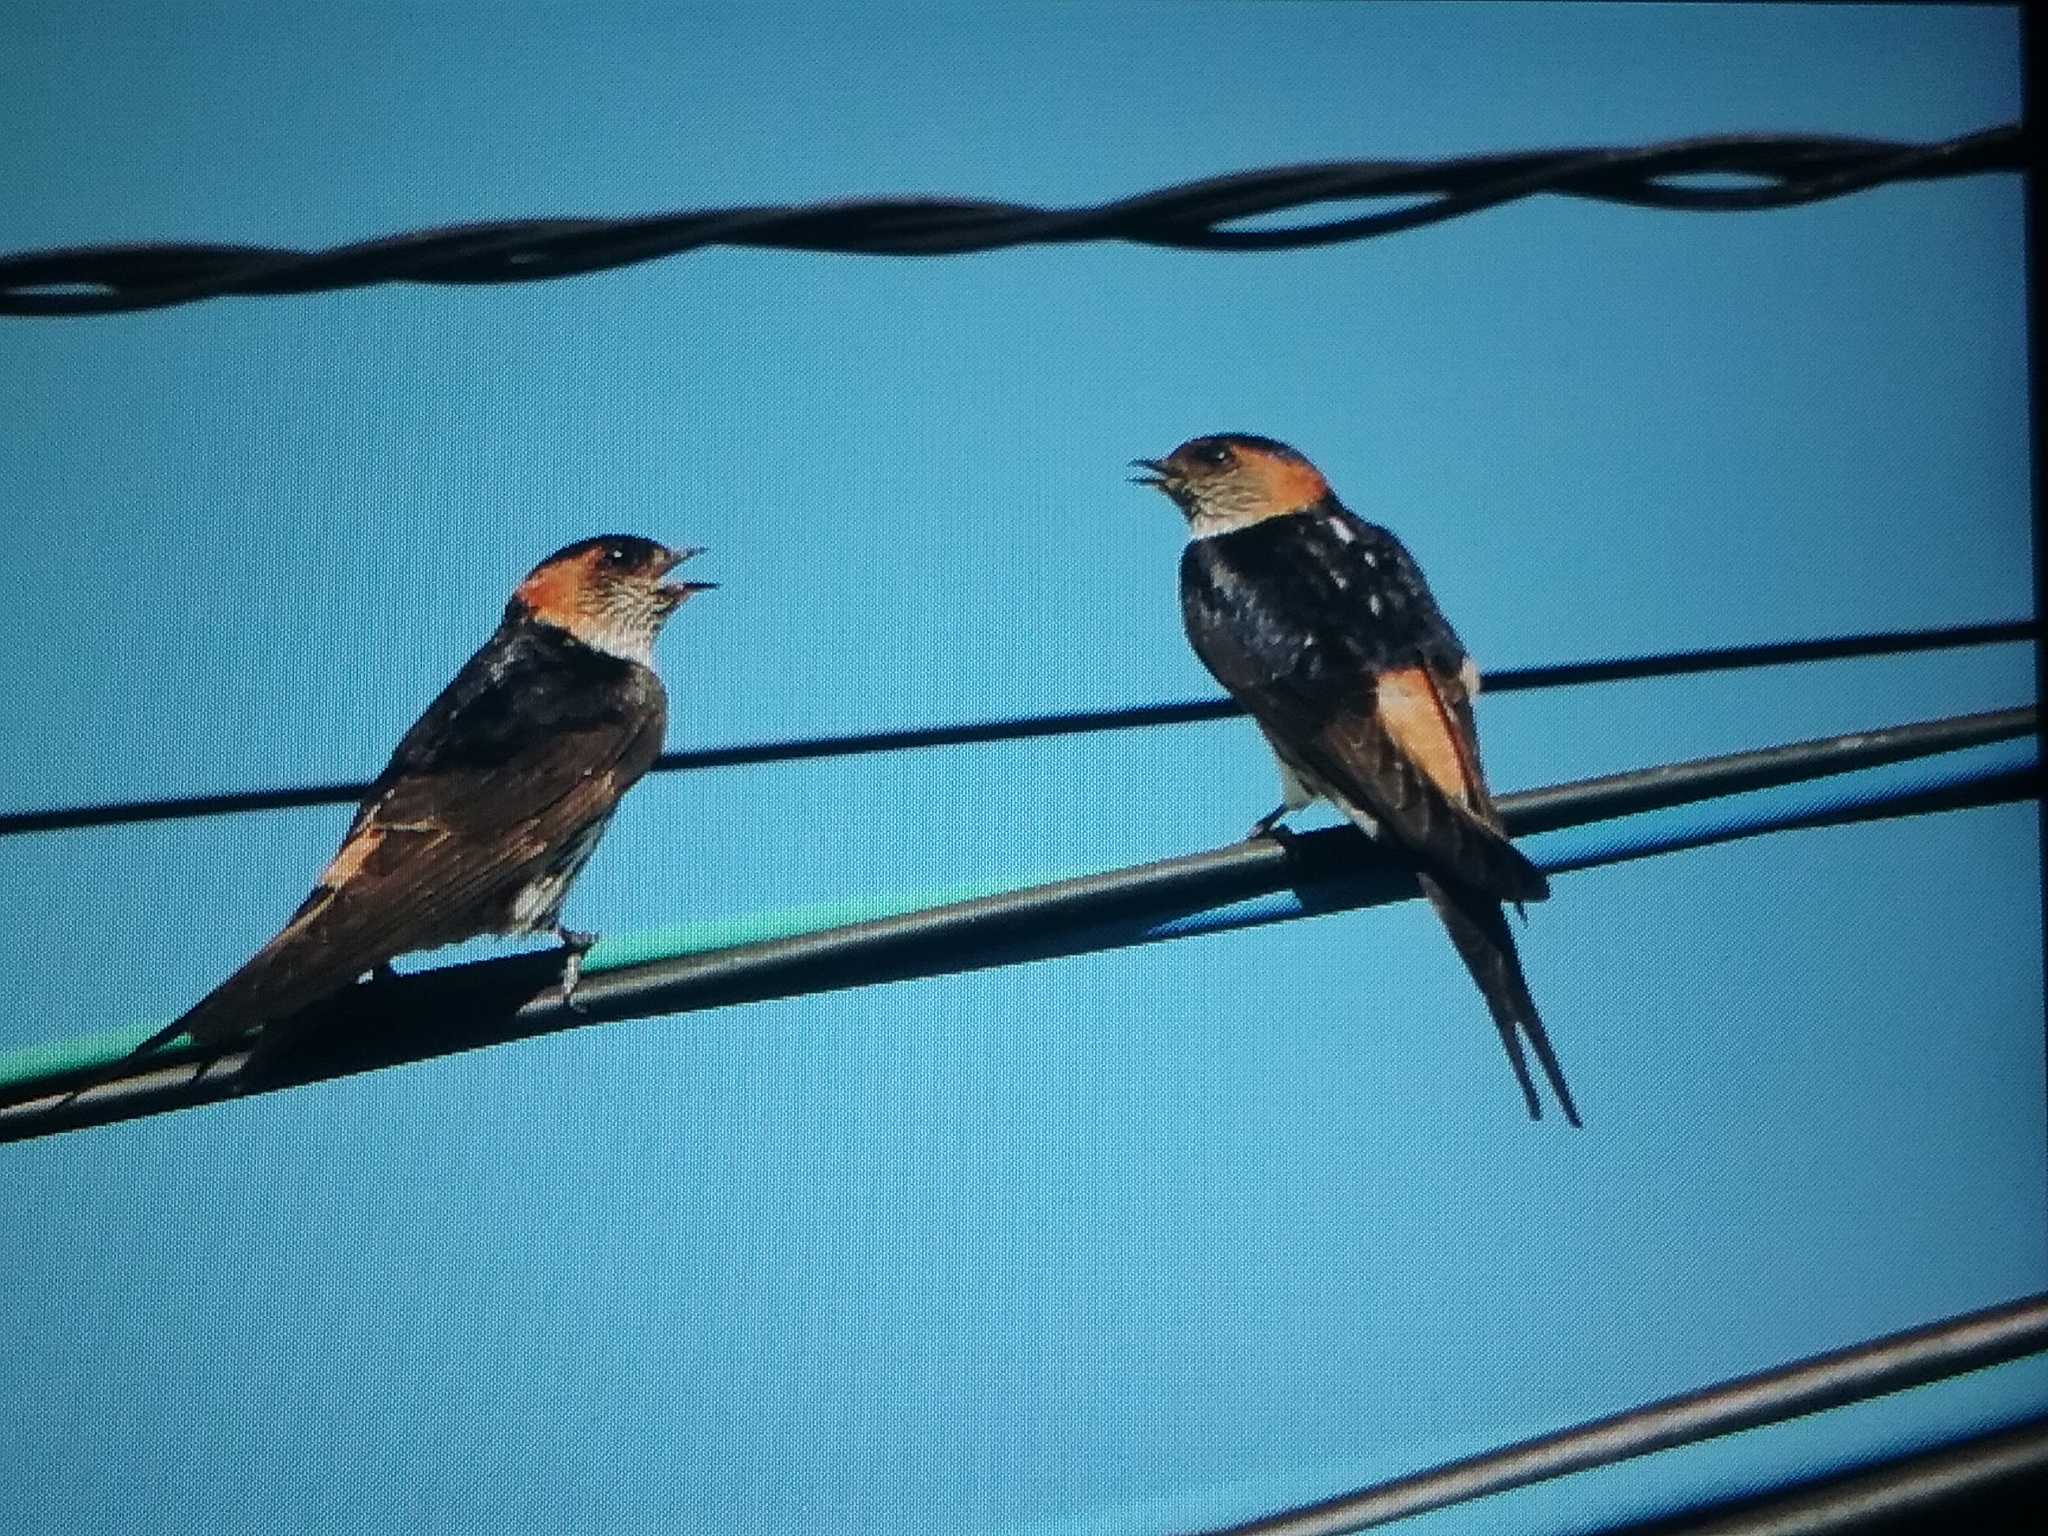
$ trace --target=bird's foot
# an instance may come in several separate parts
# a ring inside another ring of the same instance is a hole
[[[1256,821],[1246,836],[1247,841],[1287,831],[1280,825],[1291,809],[1284,803]]]
[[[567,1007],[579,1013],[586,1011],[574,995],[581,973],[584,956],[598,941],[599,934],[567,929],[558,926],[554,932],[563,945],[564,955],[560,987],[561,1002]]]

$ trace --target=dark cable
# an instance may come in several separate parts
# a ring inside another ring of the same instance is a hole
[[[0,1143],[379,1069],[610,1020],[671,1014],[1089,952],[1157,939],[1160,924],[1291,888],[1311,911],[1375,905],[1416,896],[1414,876],[1386,859],[1356,830],[1343,827],[1252,840],[1159,862],[726,948],[692,951],[584,975],[573,1010],[560,1000],[558,954],[541,952],[433,969],[349,989],[329,1003],[226,1051],[179,1045],[139,1058],[100,1060],[0,1079]],[[1500,797],[1507,828],[1518,836],[1838,774],[2034,734],[2037,712],[2026,708],[1900,726],[1672,765]],[[1771,832],[2007,802],[2039,795],[2039,769],[2025,767],[1587,853],[1536,860],[1546,870],[1582,869]]]
[[[656,772],[696,770],[1037,738],[1224,719],[1244,712],[1229,699],[1208,699],[745,744],[664,754],[655,765]],[[1600,661],[1582,661],[1509,669],[1484,675],[1485,691],[1496,693],[1814,661],[1917,652],[2017,641],[2036,637],[2040,626],[2031,620],[1880,633],[1813,640],[1750,644]],[[214,793],[0,814],[0,837],[25,834],[357,802],[369,786],[365,780],[286,788]]]
[[[65,248],[0,255],[0,315],[87,315],[161,308],[224,295],[278,295],[349,289],[400,281],[440,284],[505,283],[589,273],[714,246],[900,256],[948,254],[1104,240],[1183,250],[1260,251],[1307,248],[1423,226],[1545,192],[1641,207],[1697,211],[1737,211],[1798,206],[1878,185],[2022,169],[2021,125],[2010,124],[1944,141],[1920,144],[1825,136],[1727,135],[1640,146],[1475,155],[1425,162],[1362,160],[1241,172],[1178,185],[1091,207],[1065,209],[952,198],[870,199],[607,218],[546,218],[492,222],[405,233],[323,249],[172,243]],[[1383,211],[1250,229],[1223,226],[1331,203],[1390,198],[1423,200]],[[1700,185],[1673,177],[1749,177],[1752,185]]]
[[[2040,1512],[2048,1507],[2048,1418],[2035,1418],[2007,1428],[1749,1496],[1607,1528],[1601,1536],[1855,1536],[1956,1531],[1978,1536],[2037,1536]]]
[[[1210,1536],[1342,1536],[1435,1509],[1592,1468],[1850,1404],[2048,1351],[2048,1295],[2041,1294],[1727,1381],[1310,1505],[1212,1532]]]

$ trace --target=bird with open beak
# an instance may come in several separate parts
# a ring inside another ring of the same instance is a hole
[[[555,934],[565,945],[563,995],[568,998],[591,937],[561,927],[562,904],[626,790],[646,772],[663,748],[667,695],[652,665],[652,645],[665,622],[690,597],[714,584],[662,579],[700,550],[670,548],[636,535],[607,535],[570,544],[539,563],[514,590],[498,627],[408,731],[362,800],[336,854],[280,933],[182,1016],[137,1049],[143,1053],[186,1032],[202,1045],[225,1042],[296,1014],[405,954],[485,935]]]
[[[1284,816],[1321,798],[1409,863],[1488,1004],[1532,1118],[1541,1118],[1541,1105],[1522,1050],[1526,1037],[1569,1124],[1580,1125],[1578,1113],[1528,987],[1502,903],[1540,900],[1549,894],[1546,879],[1507,839],[1481,770],[1473,711],[1478,673],[1409,553],[1392,533],[1347,511],[1312,463],[1284,443],[1249,434],[1193,438],[1162,459],[1133,462],[1185,515],[1190,536],[1180,564],[1183,616],[1190,643],[1209,671],[1254,717],[1279,762],[1283,803],[1254,827],[1252,836],[1267,834]]]

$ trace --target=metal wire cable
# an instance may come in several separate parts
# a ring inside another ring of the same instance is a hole
[[[676,1013],[1083,953],[1185,935],[1187,917],[1288,889],[1301,900],[1293,911],[1243,916],[1228,926],[1385,903],[1417,895],[1415,879],[1348,827],[1243,842],[1178,858],[852,922],[803,926],[747,944],[676,945],[630,964],[593,949],[572,1009],[559,998],[559,956],[545,952],[451,966],[349,989],[331,1003],[225,1051],[183,1046],[127,1059],[148,1027],[18,1054],[0,1064],[0,1143],[349,1075],[604,1021]],[[1525,836],[2034,735],[2037,712],[2024,708],[1905,725],[1669,765],[1499,798],[1510,833]],[[1791,827],[1814,827],[2033,798],[2039,794],[2039,767],[2031,763],[1771,816],[1738,817],[1680,836],[1642,839],[1536,856],[1538,866],[1552,872],[1591,868]]]
[[[2031,1528],[2022,1522],[2023,1510],[2048,1508],[2048,1417],[2034,1417],[2011,1427],[1770,1490],[1606,1528],[1601,1536],[1840,1536],[1877,1531],[1969,1531],[1975,1536],[2019,1536]],[[1899,1526],[1902,1516],[1914,1524]]]
[[[2048,1351],[2048,1295],[2036,1295],[1730,1380],[1296,1509],[1215,1531],[1209,1536],[1342,1536],[1435,1509],[1592,1468],[1866,1400]]]
[[[1739,211],[1799,206],[1878,185],[2022,169],[2021,125],[2008,124],[1937,143],[1910,143],[1831,136],[1724,135],[1647,145],[1471,155],[1426,162],[1366,160],[1266,169],[1207,178],[1088,207],[1059,209],[976,199],[884,198],[592,219],[544,218],[490,222],[405,233],[323,249],[195,243],[127,244],[23,252],[0,256],[0,315],[88,315],[155,309],[225,295],[280,295],[359,288],[393,282],[480,284],[537,280],[605,270],[713,246],[919,257],[1097,240],[1201,251],[1267,251],[1315,247],[1421,227],[1544,192],[1668,211]],[[1251,229],[1227,227],[1243,220],[1368,199],[1421,199],[1402,207]],[[1749,179],[1737,187],[1673,179],[1702,177]]]
[[[754,743],[667,753],[656,761],[654,772],[685,771],[996,742],[1218,720],[1243,714],[1242,707],[1226,697]],[[2041,631],[2036,621],[2017,620],[1916,630],[1878,632],[1800,641],[1765,642],[1625,658],[1544,664],[1485,673],[1485,692],[1500,693],[1826,660],[1913,653],[2035,639]],[[261,811],[357,803],[369,785],[363,780],[278,788],[204,794],[0,813],[0,837]]]

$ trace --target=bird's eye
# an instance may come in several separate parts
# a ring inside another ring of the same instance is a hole
[[[1219,468],[1230,464],[1234,459],[1233,451],[1226,443],[1212,442],[1201,445],[1195,450],[1193,455],[1198,462],[1208,467]]]
[[[617,567],[622,567],[631,563],[632,558],[630,551],[623,546],[614,544],[606,547],[605,552],[605,558],[608,564]]]

